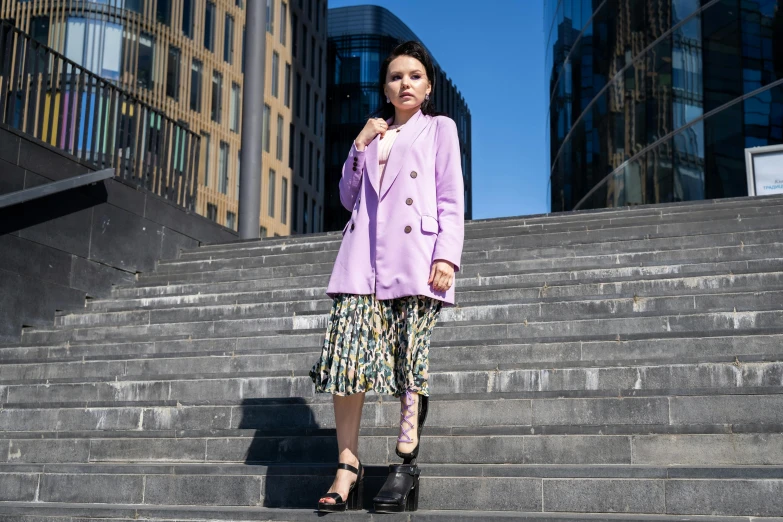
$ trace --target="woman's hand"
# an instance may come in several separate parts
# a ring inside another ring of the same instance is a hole
[[[434,290],[437,291],[444,292],[450,289],[454,282],[454,265],[450,262],[443,260],[435,260],[432,266],[431,273],[429,277],[428,284],[431,284]]]
[[[382,137],[388,129],[388,125],[383,118],[372,118],[367,121],[365,126],[359,134],[355,141],[356,148],[360,151],[364,150],[375,138],[380,133]]]

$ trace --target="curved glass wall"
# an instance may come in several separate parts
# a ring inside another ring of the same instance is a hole
[[[549,94],[548,132],[550,159],[551,210],[556,211],[740,196],[747,195],[744,148],[783,143],[783,0],[662,0],[639,2],[632,0],[545,0]]]

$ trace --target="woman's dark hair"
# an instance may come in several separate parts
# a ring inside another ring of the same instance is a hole
[[[391,119],[395,114],[393,103],[387,103],[385,94],[383,89],[386,82],[386,77],[390,63],[396,58],[400,56],[409,56],[415,58],[424,65],[426,74],[431,86],[431,92],[428,100],[424,101],[421,106],[422,114],[433,116],[440,114],[435,111],[435,107],[433,97],[435,90],[435,84],[436,80],[434,67],[430,55],[421,43],[414,41],[407,41],[397,46],[392,52],[384,61],[381,66],[379,74],[379,80],[381,101],[379,110],[375,112],[375,117],[381,117],[385,119]]]

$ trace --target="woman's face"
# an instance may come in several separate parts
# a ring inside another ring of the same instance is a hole
[[[426,96],[431,90],[431,83],[427,77],[424,65],[418,59],[402,54],[390,62],[387,72],[384,92],[394,106],[399,109],[406,110],[418,109],[424,101]]]

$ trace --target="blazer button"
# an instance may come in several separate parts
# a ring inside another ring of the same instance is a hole
[[[355,166],[354,165],[352,169],[354,172],[357,171],[357,167]]]
[[[415,179],[417,176],[418,175],[416,171],[412,171],[410,174],[410,177]]]
[[[410,206],[411,204],[412,206],[413,200],[410,198],[409,198],[406,200],[406,204]]]
[[[407,233],[410,233],[412,230],[411,226],[406,226],[404,230],[406,234]]]

